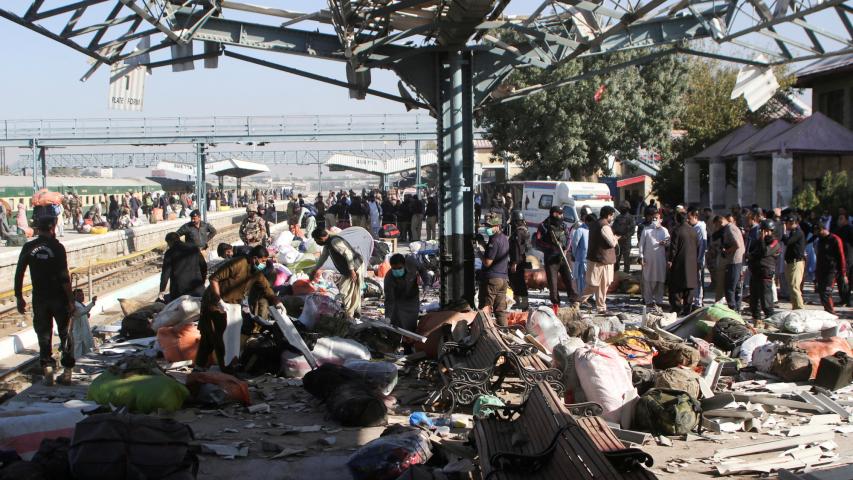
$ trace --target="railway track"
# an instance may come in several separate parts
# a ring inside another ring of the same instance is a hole
[[[159,273],[162,263],[162,255],[166,248],[164,244],[149,250],[122,257],[113,261],[99,261],[90,266],[71,268],[72,280],[72,288],[82,288],[89,300],[93,295],[100,296],[133,284],[143,278]],[[13,293],[8,293],[0,298],[0,337],[14,333],[23,322],[30,323],[29,317],[32,313],[21,314],[17,312],[16,303]],[[221,229],[215,239],[215,243],[224,242],[232,242],[238,239],[238,223]],[[31,297],[29,293],[25,293],[25,300],[31,305]]]

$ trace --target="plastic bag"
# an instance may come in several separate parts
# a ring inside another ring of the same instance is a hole
[[[209,372],[193,372],[188,375],[186,383],[188,389],[192,392],[196,392],[201,385],[208,384],[215,385],[221,388],[227,395],[230,400],[241,403],[247,406],[251,404],[247,382],[240,380],[233,376],[220,372],[211,371]]]
[[[279,287],[287,284],[287,282],[292,274],[289,269],[285,266],[280,264],[273,264],[276,271],[276,277],[273,284],[274,287]]]
[[[740,323],[745,323],[741,315],[722,303],[716,303],[710,306],[705,314],[705,318],[711,319],[716,322],[724,318],[734,319]]]
[[[359,343],[353,340],[336,337],[324,337],[318,339],[312,351],[318,365],[322,365],[327,363],[339,365],[343,365],[347,360],[356,359],[366,361],[372,359],[369,350]],[[285,350],[282,355],[282,370],[285,376],[293,378],[301,378],[312,369],[303,355]]]
[[[152,329],[156,331],[163,327],[173,326],[196,321],[200,317],[201,298],[184,295],[172,301],[155,316],[152,325]]]
[[[492,395],[481,395],[476,398],[473,407],[472,412],[475,417],[484,418],[496,414],[496,409],[491,407],[501,407],[505,406],[504,402],[499,398]]]
[[[605,341],[613,337],[618,336],[623,333],[625,329],[624,326],[617,316],[596,316],[591,319],[592,324],[596,329],[596,334],[598,338]]]
[[[171,327],[163,327],[157,330],[157,342],[167,362],[176,362],[188,360],[195,361],[200,343],[201,335],[195,324],[190,323]]]
[[[126,406],[133,413],[150,413],[162,409],[169,412],[173,412],[181,408],[189,393],[187,388],[172,378],[163,374],[147,375],[138,375],[134,374],[123,377],[106,370],[92,381],[87,394],[87,399],[92,400],[102,405]]]
[[[771,342],[756,347],[753,351],[750,365],[754,366],[758,370],[765,373],[770,373],[772,369],[776,354],[781,343]]]
[[[740,361],[741,365],[745,366],[751,364],[753,358],[753,354],[755,350],[768,342],[768,339],[766,335],[760,333],[755,335],[754,335],[743,342],[739,347],[736,353],[737,357]]]
[[[342,308],[340,303],[333,297],[324,293],[311,293],[306,298],[302,313],[299,318],[299,321],[310,330],[314,329],[318,317],[322,316],[335,317],[342,313]]]
[[[588,401],[595,402],[602,406],[603,410],[602,417],[606,420],[618,423],[622,420],[622,407],[638,395],[633,383],[631,367],[625,359],[611,346],[599,343],[595,345],[586,345],[575,352],[575,368],[582,388]]]
[[[397,434],[384,435],[368,443],[360,448],[350,456],[347,465],[352,475],[355,480],[394,480],[413,465],[426,463],[432,456],[429,433],[420,429]]]
[[[539,307],[530,313],[527,324],[527,332],[535,337],[550,353],[556,346],[570,338],[567,333],[565,327],[556,316],[551,308],[547,307]]]
[[[397,384],[398,378],[398,372],[397,368],[393,363],[377,361],[377,362],[355,359],[345,360],[343,366],[356,372],[369,384],[374,386],[380,390],[385,395],[389,395]]]

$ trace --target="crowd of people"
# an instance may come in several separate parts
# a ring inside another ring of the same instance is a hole
[[[579,222],[568,222],[561,207],[552,207],[547,218],[533,230],[509,197],[499,197],[484,214],[479,243],[482,247],[478,307],[490,307],[499,324],[506,324],[507,294],[510,287],[521,309],[528,307],[528,277],[532,253],[540,257],[552,306],[595,309],[600,315],[608,312],[607,294],[617,270],[631,271],[631,237],[636,235],[643,305],[651,310],[667,309],[682,316],[702,305],[706,297],[725,302],[732,310],[748,310],[756,323],[773,314],[779,299],[789,299],[793,310],[804,308],[803,285],[811,280],[825,310],[835,312],[834,290],[844,306],[851,303],[849,276],[853,267],[853,224],[843,207],[833,215],[784,209],[740,208],[718,214],[709,209],[642,205],[642,218],[631,214],[635,208],[628,204],[602,207],[596,216],[588,206],[579,208]],[[253,192],[238,232],[243,245],[217,244],[217,254],[226,261],[209,276],[205,255],[218,231],[202,220],[199,210],[186,211],[190,221],[165,237],[168,247],[164,255],[159,300],[166,301],[186,294],[202,298],[200,366],[206,366],[210,352],[221,353],[226,309],[248,297],[254,315],[282,302],[271,287],[275,273],[268,249],[271,243],[270,225],[279,221],[274,202],[278,193]],[[295,238],[311,238],[321,249],[317,266],[329,259],[340,275],[337,285],[343,309],[349,317],[359,317],[366,262],[346,239],[331,231],[360,225],[381,238],[392,225],[402,241],[419,241],[426,222],[427,239],[436,238],[437,196],[427,192],[426,198],[394,191],[319,193],[312,203],[299,194],[287,195],[286,219]],[[70,372],[75,359],[92,348],[91,334],[68,336],[69,330],[88,332],[88,313],[97,298],[86,304],[81,291],[72,291],[64,248],[56,238],[61,215],[41,215],[36,221],[38,237],[22,248],[15,277],[15,292],[20,312],[28,306],[22,297],[23,275],[29,267],[33,286],[33,323],[39,338],[44,374],[53,378],[50,339],[54,321],[58,325],[63,366]],[[390,268],[384,279],[386,318],[397,327],[413,330],[419,298],[419,268],[412,256],[391,255]],[[136,202],[130,193],[120,201],[143,212],[152,205],[161,205],[166,195]],[[79,214],[72,194],[67,197],[72,218]],[[191,196],[184,201],[177,195],[181,211],[193,206]],[[318,267],[308,271],[311,278],[318,277]],[[64,373],[59,381],[69,381],[70,373]],[[120,200],[110,198],[113,211]],[[57,284],[65,294],[56,296]]]
[[[835,215],[784,209],[763,209],[756,205],[749,208],[734,207],[730,212],[716,214],[709,208],[659,207],[653,203],[644,206],[642,220],[637,221],[630,204],[623,203],[619,210],[605,205],[596,216],[587,206],[580,209],[580,221],[568,225],[559,206],[551,208],[547,219],[531,234],[520,211],[512,210],[507,221],[504,201],[494,202],[485,216],[485,238],[481,239],[483,248],[479,307],[492,307],[498,321],[502,322],[506,308],[505,291],[509,286],[523,309],[527,304],[527,288],[524,271],[530,266],[527,260],[531,247],[541,252],[550,301],[556,309],[561,305],[561,293],[565,292],[568,305],[580,308],[594,298],[598,314],[607,314],[607,295],[615,273],[623,264],[625,273],[630,270],[631,235],[637,237],[643,303],[647,309],[659,311],[665,308],[682,316],[701,306],[706,298],[705,287],[710,287],[715,302],[722,301],[736,311],[747,310],[757,323],[772,315],[779,299],[790,300],[793,309],[804,309],[803,289],[806,281],[812,281],[823,308],[835,314],[834,290],[844,306],[851,306],[850,277],[852,270],[853,227],[846,210],[841,207]]]

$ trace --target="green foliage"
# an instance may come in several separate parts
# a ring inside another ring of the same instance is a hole
[[[848,180],[847,172],[842,170],[838,173],[833,174],[831,171],[827,171],[820,181],[818,190],[816,195],[819,200],[819,206],[825,210],[834,213],[841,207],[849,208],[853,199],[853,187]]]
[[[655,193],[663,203],[673,205],[683,201],[683,189],[674,188],[674,184],[682,184],[684,162],[743,124],[749,122],[760,128],[779,117],[776,110],[778,103],[773,99],[755,112],[750,112],[743,97],[732,100],[730,96],[736,81],[739,66],[708,59],[691,57],[686,62],[688,71],[689,85],[681,100],[683,111],[675,123],[675,128],[684,131],[685,135],[672,143],[671,154],[662,158],[662,168],[653,183]],[[781,86],[774,99],[778,99],[792,90],[795,77],[781,67],[774,71]],[[736,168],[728,168],[727,183],[736,184]],[[706,175],[702,175],[700,182],[707,186],[708,179]]]
[[[804,189],[795,195],[792,200],[792,206],[797,209],[804,210],[810,210],[818,206],[820,203],[815,190],[811,184],[807,184]]]
[[[673,119],[680,113],[680,98],[686,87],[684,61],[676,56],[664,56],[644,65],[625,68],[606,75],[601,75],[504,103],[493,104],[485,108],[479,122],[495,145],[495,154],[515,154],[524,168],[523,178],[558,178],[566,168],[574,178],[607,171],[608,155],[615,155],[628,160],[636,158],[638,147],[662,150],[668,149]],[[508,78],[507,85],[515,89],[562,80],[648,54],[648,51],[633,51],[571,61],[551,72],[535,68],[519,69]],[[595,93],[602,84],[605,89],[598,103],[594,100]]]

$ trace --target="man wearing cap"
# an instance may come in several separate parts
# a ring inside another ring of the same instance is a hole
[[[56,238],[55,232],[57,219],[51,216],[43,216],[37,220],[38,236],[24,245],[20,253],[14,279],[14,290],[19,314],[25,313],[27,305],[23,297],[23,283],[25,271],[29,267],[32,287],[33,327],[38,339],[41,365],[43,369],[45,385],[53,385],[55,361],[52,355],[52,335],[54,321],[59,332],[61,360],[64,370],[59,382],[69,384],[72,378],[72,370],[75,364],[70,320],[74,309],[74,304],[65,248]]]
[[[261,245],[267,238],[266,226],[264,221],[258,214],[258,209],[257,204],[253,203],[247,207],[247,216],[242,222],[239,229],[239,236],[246,246],[254,246]]]
[[[337,285],[343,299],[343,307],[348,317],[354,318],[360,315],[361,305],[361,287],[363,283],[365,265],[362,257],[350,244],[345,238],[335,235],[330,235],[327,229],[317,228],[312,233],[312,237],[317,244],[323,247],[321,255],[318,260],[315,268],[307,272],[308,276],[313,279],[327,259],[331,258],[333,264],[341,276]]]
[[[772,284],[776,269],[777,258],[781,252],[779,243],[774,236],[775,224],[773,220],[765,219],[760,222],[758,238],[750,242],[748,253],[748,265],[750,272],[750,308],[752,317],[756,320],[761,319],[762,311],[766,318],[774,315],[774,305],[772,291]]]
[[[259,245],[252,248],[248,256],[233,257],[221,265],[210,277],[210,283],[202,297],[198,327],[201,335],[198,351],[195,361],[197,366],[204,368],[208,366],[210,354],[215,352],[220,371],[231,374],[230,359],[225,359],[225,347],[224,336],[228,323],[226,304],[239,304],[254,286],[258,285],[262,291],[263,296],[283,314],[285,314],[281,301],[272,290],[264,273],[269,255],[265,247]]]
[[[209,242],[217,233],[216,229],[208,223],[202,221],[199,210],[193,210],[190,215],[190,221],[179,228],[176,233],[180,237],[184,237],[184,242],[188,245],[195,247],[200,250],[207,250]]]
[[[801,287],[805,270],[805,236],[799,224],[799,216],[796,214],[790,214],[784,217],[785,231],[782,240],[785,246],[784,257],[786,265],[785,272],[785,277],[793,310],[804,309],[804,304]]]
[[[480,279],[478,308],[489,306],[499,326],[507,326],[506,313],[506,295],[508,284],[509,239],[502,231],[503,218],[500,214],[490,213],[486,218],[487,229],[486,234],[490,236],[483,257],[483,266]]]
[[[569,267],[565,253],[569,246],[571,239],[568,229],[563,219],[563,212],[560,206],[552,206],[547,219],[541,223],[534,237],[536,245],[543,254],[551,304],[559,308],[560,302],[559,279],[562,278],[567,291],[568,301],[573,303],[576,299],[576,295],[572,285]]]

